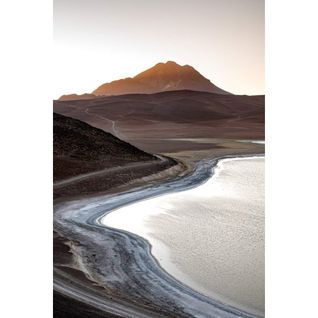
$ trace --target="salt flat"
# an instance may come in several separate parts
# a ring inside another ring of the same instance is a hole
[[[139,235],[147,239],[152,246],[152,253],[166,271],[179,280],[205,295],[251,313],[264,316],[264,158],[256,157],[249,158],[226,159],[219,162],[212,177],[205,183],[193,189],[157,197],[125,206],[105,216],[102,221],[104,225],[122,229]]]

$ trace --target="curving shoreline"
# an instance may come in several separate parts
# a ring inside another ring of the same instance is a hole
[[[111,301],[106,295],[90,295],[89,291],[79,296],[64,285],[57,279],[54,287],[65,294],[72,293],[72,297],[81,297],[81,300],[117,314],[123,314],[127,317],[216,317],[256,317],[249,314],[208,298],[202,295],[181,283],[164,271],[151,253],[151,245],[144,239],[131,233],[107,227],[101,225],[100,220],[104,215],[121,206],[140,200],[170,192],[179,191],[196,187],[211,177],[218,162],[223,159],[237,157],[252,157],[250,155],[221,156],[199,162],[194,168],[192,172],[183,177],[179,177],[160,185],[142,187],[116,195],[111,195],[59,204],[56,209],[55,222],[55,229],[73,242],[72,252],[76,257],[77,266],[88,278],[104,288],[112,297]]]
[[[102,225],[131,232],[146,239],[150,243],[153,256],[159,261],[161,267],[180,282],[213,299],[250,313],[263,316],[264,312],[264,231],[263,173],[264,157],[250,157],[244,158],[224,159],[217,164],[214,175],[202,184],[192,189],[170,193],[140,201],[114,210],[101,219]]]

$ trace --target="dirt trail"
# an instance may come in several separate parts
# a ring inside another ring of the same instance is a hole
[[[100,170],[80,175],[63,180],[55,182],[53,185],[55,189],[70,185],[71,184],[88,179],[92,177],[107,175],[107,174],[117,172],[121,172],[128,171],[133,168],[138,167],[144,167],[144,168],[152,166],[154,164],[155,160],[151,161],[145,162],[134,162],[130,164],[126,164],[125,166],[119,166],[111,168],[107,168]],[[158,156],[159,159],[163,161],[167,161],[167,159],[161,156]]]

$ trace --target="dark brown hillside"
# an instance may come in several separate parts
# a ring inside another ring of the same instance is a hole
[[[142,151],[127,143],[122,141],[111,134],[98,129],[78,120],[54,113],[54,180],[64,179],[73,176],[115,166],[123,165],[134,162],[156,160],[154,156]]]

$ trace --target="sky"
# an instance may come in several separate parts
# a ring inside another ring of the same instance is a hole
[[[264,64],[264,23],[264,0],[94,0],[54,0],[54,79],[53,98],[57,98],[63,94],[78,93],[76,94],[89,93],[105,82],[134,76],[160,62],[171,60],[181,65],[189,64],[220,88],[233,93],[253,95],[265,93]]]

